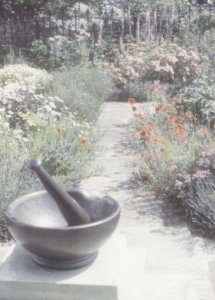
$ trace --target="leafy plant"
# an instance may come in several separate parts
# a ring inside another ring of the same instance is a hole
[[[188,223],[195,234],[203,235],[205,237],[214,238],[215,230],[215,208],[214,204],[215,190],[215,178],[213,173],[205,178],[201,178],[197,180],[193,180],[192,185],[189,186],[186,191],[186,197],[184,201],[187,214]]]
[[[0,87],[3,87],[10,83],[23,82],[27,85],[33,87],[38,91],[45,91],[49,88],[52,78],[53,77],[44,70],[33,68],[25,64],[14,64],[12,65],[7,65],[0,69]]]
[[[183,99],[182,105],[184,109],[184,110],[188,110],[193,112],[193,113],[200,121],[205,122],[209,124],[209,126],[213,127],[215,123],[215,83],[213,79],[203,78],[196,80],[192,83],[192,85],[187,86],[183,89],[182,89],[178,95],[181,99]]]
[[[95,120],[98,113],[100,107],[104,100],[108,98],[112,91],[112,83],[109,77],[103,72],[95,66],[81,66],[58,72],[54,73],[53,86],[53,93],[63,100],[64,102],[72,111],[77,113],[77,117],[82,120],[84,119],[91,122]]]
[[[85,39],[88,39],[88,34],[84,32],[84,33],[80,32],[78,35],[74,36],[74,39],[68,39],[67,37],[60,35],[56,35],[48,39],[46,43],[41,40],[34,40],[30,49],[28,52],[28,58],[35,66],[49,70],[52,70],[70,65],[77,65],[84,61],[88,55],[88,51],[85,44]]]
[[[2,113],[4,113],[11,129],[21,130],[25,138],[29,129],[33,129],[36,127],[42,127],[47,125],[51,118],[55,121],[62,114],[60,106],[61,101],[58,97],[54,97],[47,94],[48,90],[50,87],[52,77],[45,71],[39,70],[23,65],[16,65],[12,66],[10,65],[0,70],[0,106]],[[64,111],[69,109],[64,106]]]
[[[2,129],[0,133],[0,163],[1,165],[0,182],[1,191],[0,196],[0,215],[10,202],[22,194],[30,192],[41,187],[37,180],[29,172],[26,168],[28,161],[33,157],[37,157],[41,158],[45,167],[52,176],[61,184],[65,184],[69,182],[75,182],[88,175],[89,171],[88,163],[93,152],[93,147],[94,141],[92,125],[85,120],[95,121],[102,100],[108,95],[111,90],[111,85],[106,76],[99,71],[96,67],[86,67],[76,68],[56,74],[53,77],[45,71],[36,69],[23,65],[7,66],[0,70],[0,125]],[[55,95],[55,91],[62,92],[63,100]],[[75,108],[81,109],[76,113]],[[69,105],[66,105],[66,100]],[[73,82],[73,75],[75,79]]]
[[[67,181],[76,181],[83,177],[83,173],[86,177],[87,171],[88,163],[92,154],[92,131],[91,127],[88,123],[84,122],[81,123],[71,119],[64,118],[61,122],[52,123],[42,130],[38,128],[38,129],[30,134],[29,139],[29,155],[32,157],[39,157],[43,161],[43,165],[52,176],[56,177],[57,181],[65,184]]]

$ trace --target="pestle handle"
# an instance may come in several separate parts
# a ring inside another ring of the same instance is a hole
[[[41,181],[48,192],[56,202],[61,211],[69,225],[87,224],[90,223],[90,217],[88,213],[77,203],[77,201],[72,198],[67,192],[60,188],[57,184],[53,179],[43,167],[41,161],[37,159],[32,159],[29,164],[29,168],[34,171],[35,171],[37,175]]]

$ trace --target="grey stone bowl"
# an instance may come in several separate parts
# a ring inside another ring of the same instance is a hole
[[[91,223],[80,225],[68,226],[63,216],[56,203],[51,197],[48,192],[44,190],[29,194],[15,200],[9,207],[5,215],[9,229],[16,242],[29,252],[34,262],[44,267],[56,269],[74,269],[86,266],[93,262],[97,255],[99,249],[113,233],[118,223],[120,216],[120,209],[119,204],[115,200],[108,196],[100,197],[82,190],[70,188],[66,191],[87,211],[91,218]]]

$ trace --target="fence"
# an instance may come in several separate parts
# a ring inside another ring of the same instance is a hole
[[[208,15],[214,15],[215,9],[214,5],[196,6],[190,6],[185,10],[166,10],[160,7],[152,11],[121,11],[121,16],[116,16],[113,9],[108,13],[100,15],[90,15],[88,11],[83,15],[80,11],[75,10],[73,15],[68,18],[57,18],[53,16],[36,16],[31,18],[26,15],[21,17],[21,16],[0,17],[0,45],[8,45],[13,47],[24,48],[30,47],[33,40],[38,39],[45,41],[50,37],[56,35],[62,35],[72,39],[75,33],[78,33],[82,28],[91,33],[92,37],[95,32],[102,29],[102,35],[117,41],[120,36],[123,40],[129,35],[143,39],[150,39],[154,36],[159,36],[168,37],[178,35],[185,30],[193,30],[194,18],[208,18]]]

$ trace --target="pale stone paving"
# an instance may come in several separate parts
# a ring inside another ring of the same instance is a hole
[[[125,262],[128,272],[122,276],[118,289],[119,300],[128,300],[132,299],[139,300],[215,300],[215,295],[213,288],[215,284],[215,254],[214,243],[191,235],[184,221],[183,215],[176,203],[166,204],[151,192],[144,183],[140,186],[136,182],[134,175],[134,164],[135,158],[128,142],[128,126],[132,116],[131,109],[127,103],[108,102],[104,104],[98,123],[100,138],[97,144],[96,158],[92,165],[92,170],[95,175],[81,182],[81,187],[102,194],[108,194],[120,202],[122,210],[121,219],[118,232],[127,238],[124,250],[128,252],[129,261]],[[150,104],[144,104],[145,113],[150,113]]]

